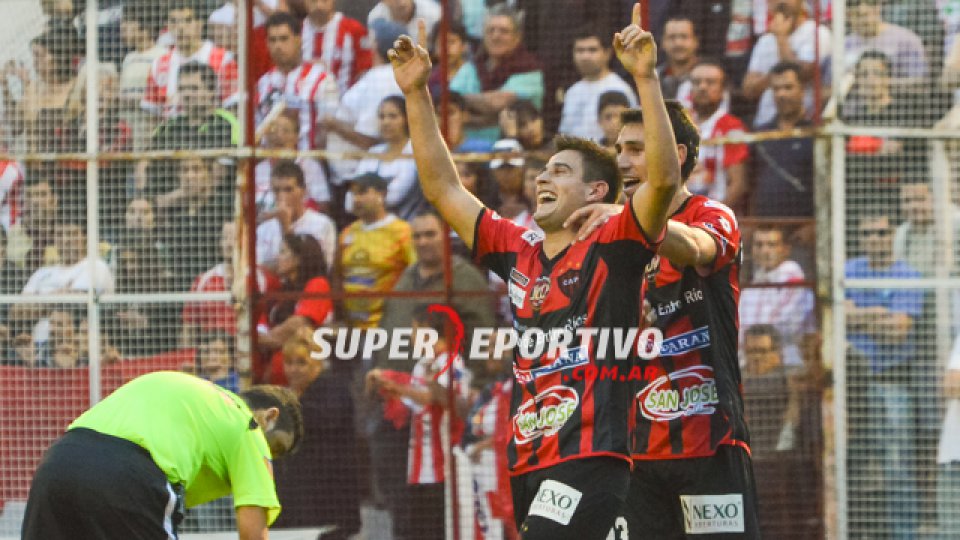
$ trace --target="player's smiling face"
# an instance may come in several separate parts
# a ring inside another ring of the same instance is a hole
[[[592,202],[601,202],[605,193],[596,184],[607,185],[603,182],[584,182],[583,159],[576,150],[562,150],[551,157],[546,166],[536,179],[536,207],[534,218],[537,224],[547,233],[561,230],[564,222],[574,211]]]
[[[623,178],[623,186],[624,194],[630,199],[641,183],[646,179],[647,169],[645,159],[645,149],[643,125],[639,123],[630,123],[623,126],[616,142],[617,164]]]

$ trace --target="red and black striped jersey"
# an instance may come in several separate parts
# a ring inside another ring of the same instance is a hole
[[[654,325],[664,333],[661,353],[644,368],[644,387],[635,395],[632,441],[632,457],[641,460],[687,458],[713,455],[720,444],[748,445],[749,438],[744,416],[738,353],[738,317],[740,253],[740,232],[733,212],[723,204],[702,196],[692,196],[671,216],[672,220],[706,231],[716,241],[717,253],[713,266],[708,269],[690,267],[676,268],[667,259],[658,257],[645,269],[642,290],[656,317]]]
[[[635,364],[636,348],[627,346],[627,351],[616,351],[614,338],[603,344],[599,338],[575,339],[565,353],[534,355],[522,340],[525,333],[546,332],[559,328],[574,333],[580,328],[625,333],[638,324],[642,270],[654,256],[654,247],[647,240],[631,207],[595,231],[588,239],[570,245],[551,259],[543,252],[542,233],[525,229],[485,208],[478,217],[474,241],[474,257],[507,283],[515,329],[520,338],[514,361],[515,382],[511,400],[513,436],[507,449],[511,475],[518,475],[569,460],[608,455],[629,460],[629,419],[634,386],[612,377],[577,377],[575,372],[586,368],[627,370]]]

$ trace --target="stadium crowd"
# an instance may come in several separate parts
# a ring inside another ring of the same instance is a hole
[[[437,61],[429,83],[436,97],[447,87],[445,138],[454,154],[501,153],[488,160],[460,159],[457,164],[469,190],[505,218],[531,228],[536,175],[551,152],[553,134],[579,135],[613,148],[622,111],[637,105],[636,93],[612,57],[610,38],[628,17],[633,2],[568,0],[451,0],[452,22],[444,35],[436,0],[357,0],[337,3],[333,0],[256,0],[247,59],[257,147],[267,150],[324,150],[331,153],[258,160],[254,169],[256,280],[254,358],[250,372],[238,373],[233,354],[242,323],[231,303],[207,301],[110,303],[99,325],[104,363],[188,349],[198,351],[190,371],[231,389],[247,381],[287,384],[302,396],[307,434],[302,452],[276,469],[285,526],[339,525],[333,539],[358,532],[362,501],[392,513],[395,538],[442,538],[445,444],[455,444],[458,467],[471,468],[475,529],[484,538],[515,538],[501,457],[509,428],[510,358],[455,364],[446,378],[432,379],[437,365],[426,359],[315,358],[311,332],[322,325],[360,329],[442,325],[416,296],[379,298],[374,293],[444,291],[444,226],[420,192],[403,100],[386,57],[395,40],[426,19],[433,54],[446,38],[446,72]],[[807,538],[823,530],[820,397],[824,384],[817,335],[813,126],[828,116],[861,126],[960,126],[952,92],[960,88],[960,20],[955,2],[848,0],[845,78],[831,81],[830,0],[649,1],[651,28],[661,46],[660,78],[665,96],[685,104],[706,140],[778,131],[782,136],[704,144],[688,187],[736,209],[745,233],[740,321],[742,367],[764,529],[779,538]],[[44,30],[30,40],[32,64],[1,59],[2,145],[11,152],[46,153],[83,152],[87,146],[86,77],[97,81],[100,152],[231,149],[244,141],[238,111],[240,8],[235,0],[100,0],[99,68],[92,74],[84,61],[83,0],[37,0],[46,15]],[[232,292],[244,266],[236,207],[238,162],[230,157],[98,161],[99,253],[87,251],[85,161],[0,161],[0,293],[9,294]],[[850,294],[852,369],[879,384],[851,387],[849,407],[882,406],[870,425],[853,426],[851,444],[886,475],[878,486],[864,486],[896,511],[906,536],[931,522],[912,502],[924,481],[914,465],[937,458],[916,448],[880,449],[877,439],[907,441],[918,425],[906,381],[935,376],[917,335],[930,301],[918,293]],[[846,276],[910,278],[935,272],[930,152],[920,138],[850,136],[847,145],[848,198],[860,245],[851,246]],[[85,366],[88,358],[86,309],[40,302],[11,304],[0,322],[0,363],[13,366],[60,368]],[[456,307],[467,328],[509,325],[505,283],[479,270],[454,236],[451,275]],[[954,459],[941,462],[959,501]],[[440,441],[440,423],[448,422],[454,441]],[[339,159],[342,152],[362,152],[363,159]],[[452,354],[441,340],[434,357]]]

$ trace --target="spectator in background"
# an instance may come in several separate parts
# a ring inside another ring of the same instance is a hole
[[[381,370],[375,369],[369,372],[367,378],[373,386],[401,399],[412,413],[407,466],[408,497],[404,502],[397,528],[400,537],[430,540],[443,540],[445,536],[444,503],[445,464],[450,460],[448,445],[458,445],[465,429],[464,417],[466,412],[471,375],[458,351],[451,350],[445,329],[447,314],[432,311],[425,305],[416,309],[412,317],[414,335],[424,330],[433,331],[437,338],[425,357],[417,359],[409,383],[397,383],[393,378],[381,376]],[[455,403],[452,411],[449,406],[451,385]],[[449,435],[442,435],[447,428]]]
[[[298,4],[302,4],[302,0],[253,0],[253,20],[252,31],[248,38],[248,60],[250,80],[256,80],[268,71],[271,67],[268,49],[265,23],[267,18],[277,12],[291,11],[292,7]],[[207,29],[209,38],[218,46],[234,53],[238,51],[238,38],[239,34],[237,0],[228,0],[224,3],[218,0],[214,3],[222,5],[211,13],[207,21],[208,25]]]
[[[750,215],[760,217],[814,217],[814,157],[813,138],[808,136],[756,141],[752,146],[753,184],[750,195]],[[757,127],[757,132],[784,131],[813,127],[804,109],[804,88],[800,65],[790,62],[780,62],[769,71],[769,87],[776,111],[776,118]]]
[[[219,185],[210,161],[202,158],[188,158],[180,161],[178,171],[179,187],[158,197],[159,226],[164,243],[170,251],[176,262],[174,269],[174,285],[179,292],[188,290],[194,277],[214,265],[219,259],[217,248],[223,223],[233,217],[233,194],[224,185]]]
[[[443,75],[439,61],[435,61],[428,83],[429,88],[434,95],[439,97],[441,93],[441,79],[445,75],[450,91],[463,95],[480,93],[480,84],[475,64],[471,60],[470,40],[463,25],[457,22],[452,22],[449,27],[447,35],[447,73]],[[432,52],[435,57],[439,57],[441,47],[439,40],[442,36],[439,31],[435,33]]]
[[[885,54],[890,62],[890,77],[899,85],[916,84],[931,73],[922,41],[916,34],[905,28],[884,21],[882,14],[882,0],[851,0],[848,4],[848,21],[851,32],[845,39],[845,49],[847,56],[845,65],[853,66],[858,64],[864,51],[877,50]]]
[[[7,252],[8,259],[15,264],[22,274],[24,280],[42,266],[54,264],[58,258],[55,242],[57,221],[64,213],[74,209],[61,206],[59,197],[50,178],[38,177],[27,179],[23,197],[23,209],[22,220],[9,230]]]
[[[946,409],[941,430],[936,461],[938,466],[937,479],[937,503],[938,531],[942,538],[951,538],[960,536],[960,514],[956,511],[960,503],[960,336],[955,341],[949,357],[946,362],[946,371],[943,381],[943,394],[946,401]]]
[[[770,70],[780,62],[795,62],[800,68],[800,81],[813,81],[817,70],[821,69],[829,55],[831,38],[830,30],[808,16],[804,0],[775,0],[772,9],[773,15],[769,23],[768,32],[760,37],[753,49],[747,74],[744,78],[742,88],[744,96],[751,100],[759,100],[753,125],[758,126],[771,122],[777,113],[771,86]],[[804,93],[804,106],[807,111],[814,111],[814,87],[806,86]]]
[[[149,73],[155,60],[164,55],[167,50],[156,41],[161,29],[161,24],[157,6],[148,0],[129,0],[123,7],[120,30],[123,43],[129,50],[123,60],[120,72],[119,88],[122,116],[133,129],[133,150],[138,151],[146,150],[150,132],[154,129],[154,117],[139,107],[145,95]]]
[[[465,127],[469,117],[465,99],[462,94],[452,90],[448,95],[447,103],[448,107],[447,123],[445,134],[445,140],[452,153],[478,153],[489,152],[493,146],[486,140],[467,137]],[[434,105],[439,124],[441,125],[442,102],[439,98]]]
[[[499,118],[500,129],[504,139],[515,139],[520,143],[524,150],[537,153],[541,158],[545,159],[554,152],[554,146],[553,137],[546,133],[543,116],[540,110],[530,101],[523,99],[516,101],[501,111]]]
[[[918,532],[919,499],[914,468],[916,418],[910,386],[910,368],[916,349],[914,324],[923,310],[924,292],[918,289],[868,289],[849,287],[846,296],[847,339],[868,361],[869,379],[861,382],[867,387],[867,399],[874,411],[866,420],[864,445],[862,458],[878,460],[882,479],[879,493],[857,493],[855,497],[875,497],[873,504],[883,513],[887,530],[896,538],[914,538]],[[844,274],[847,279],[917,279],[921,275],[906,263],[893,257],[891,221],[886,214],[863,214],[858,221],[856,233],[863,256],[847,260]]]
[[[356,169],[356,174],[373,173],[387,180],[388,189],[385,201],[388,210],[404,220],[409,220],[427,205],[421,191],[418,179],[416,165],[412,157],[413,151],[410,138],[405,99],[401,96],[387,96],[378,106],[379,130],[380,138],[383,142],[369,148],[368,153],[384,156],[380,158],[367,158],[360,161]],[[351,203],[348,193],[346,204],[348,211]]]
[[[326,268],[333,264],[336,246],[336,227],[330,218],[306,206],[307,199],[306,182],[303,170],[295,162],[288,160],[280,160],[271,170],[271,190],[276,203],[274,208],[260,213],[258,217],[259,224],[256,231],[257,239],[257,262],[272,270],[277,268],[282,241],[287,235],[294,234],[298,235],[307,234],[317,240],[323,250]]]
[[[331,195],[325,168],[321,163],[312,157],[300,156],[294,161],[303,171],[309,206],[327,215],[331,209]],[[297,110],[285,109],[265,129],[264,145],[267,149],[288,150],[293,151],[297,149],[300,130],[300,115]],[[271,186],[271,178],[273,167],[282,160],[276,158],[268,158],[260,161],[255,168],[255,193],[257,209],[259,213],[274,209],[276,202]]]
[[[194,347],[200,334],[213,331],[222,331],[232,336],[237,334],[236,313],[232,304],[228,301],[220,302],[204,301],[202,302],[185,302],[182,313],[182,332],[180,338],[180,346],[186,348]],[[220,242],[220,253],[223,260],[194,279],[190,292],[232,292],[234,285],[234,266],[240,261],[235,261],[236,245],[239,241],[235,222],[229,220],[223,224]],[[262,293],[278,289],[280,285],[276,277],[262,267],[257,266],[257,290]]]
[[[499,204],[495,209],[498,214],[520,225],[525,226],[532,221],[531,201],[525,200],[523,187],[524,181],[523,169],[524,161],[523,157],[516,155],[512,157],[497,157],[491,160],[489,164],[490,170],[498,188],[498,200]],[[503,139],[494,144],[493,152],[519,154],[523,149],[517,141],[512,139]]]
[[[518,99],[528,99],[538,108],[543,105],[544,93],[543,73],[537,58],[523,46],[521,17],[518,12],[504,4],[499,4],[489,9],[485,22],[483,46],[474,58],[481,93],[465,95],[471,114],[471,135],[492,141],[497,139],[497,125],[499,113]]]
[[[235,103],[238,80],[237,65],[233,53],[216,46],[210,41],[203,38],[203,31],[206,17],[199,0],[173,0],[168,4],[167,15],[167,30],[173,38],[174,44],[170,51],[155,60],[150,70],[144,98],[141,104],[144,109],[157,115],[175,112],[177,103],[176,94],[179,88],[178,79],[180,66],[190,61],[209,66],[216,75],[219,101],[228,106]]]
[[[131,200],[125,212],[125,226],[112,249],[110,262],[116,279],[116,291],[121,294],[146,294],[173,291],[173,274],[170,257],[158,234],[153,203],[147,199],[139,198]],[[175,347],[178,324],[175,304],[168,302],[141,302],[110,303],[103,309],[107,314],[104,325],[112,338],[127,355],[134,356],[148,356],[171,350]]]
[[[564,95],[559,133],[598,141],[604,136],[595,114],[598,108],[599,98],[604,92],[617,91],[627,96],[631,107],[638,106],[637,98],[631,86],[609,68],[612,51],[609,36],[600,34],[599,29],[584,29],[575,38],[573,46],[573,61],[581,79],[570,87]]]
[[[609,149],[613,149],[623,124],[621,120],[621,114],[630,107],[629,101],[626,95],[620,92],[614,91],[608,91],[599,96],[597,107],[597,122],[603,134],[598,142],[603,146]]]
[[[685,104],[689,104],[689,85],[690,73],[699,61],[699,42],[693,20],[687,16],[679,14],[668,18],[665,23],[661,45],[664,57],[664,61],[657,69],[663,94],[665,99],[677,99]]]
[[[378,142],[379,133],[378,108],[385,97],[402,94],[396,83],[391,66],[387,60],[387,51],[392,47],[395,40],[405,32],[403,27],[379,18],[371,27],[376,43],[373,59],[373,67],[363,74],[357,82],[344,93],[334,114],[319,119],[328,136],[326,149],[330,152],[347,152],[361,150],[366,150]],[[329,161],[334,183],[338,185],[355,174],[357,160],[338,159]]]
[[[0,227],[6,232],[19,223],[22,218],[22,200],[24,187],[25,173],[23,166],[17,161],[0,160]]]
[[[372,67],[373,61],[367,30],[361,22],[347,16],[336,10],[336,0],[305,0],[307,15],[303,22],[302,33],[302,56],[306,61],[319,62],[326,66],[336,79],[340,96],[344,95],[348,89],[358,81],[364,72]]]
[[[304,293],[300,298],[287,297],[273,304],[258,325],[258,344],[262,352],[269,361],[254,366],[254,381],[267,381],[273,384],[286,384],[283,368],[282,348],[286,341],[301,331],[310,331],[328,322],[333,314],[333,302],[330,296],[330,286],[327,276],[326,257],[319,242],[311,235],[287,234],[283,240],[278,261],[277,274],[281,281],[281,292]]]
[[[495,182],[491,177],[488,164],[483,162],[471,162],[461,161],[456,163],[458,174],[465,188],[469,191],[488,207],[494,207],[498,206],[498,188]]]
[[[338,263],[335,274],[345,293],[360,292],[384,292],[392,290],[406,267],[415,262],[410,224],[386,210],[386,198],[388,191],[388,181],[374,173],[365,173],[348,180],[353,203],[353,213],[358,219],[342,231],[339,238]],[[379,325],[383,308],[383,299],[373,298],[352,298],[344,300],[343,304],[348,324],[353,327],[374,328]]]
[[[934,277],[938,265],[948,265],[956,267],[960,253],[960,210],[953,203],[949,205],[950,211],[945,225],[950,227],[954,246],[953,250],[944,253],[938,240],[938,232],[934,218],[934,200],[929,180],[924,179],[917,181],[908,181],[901,183],[899,187],[900,209],[901,215],[904,219],[896,228],[893,243],[893,259],[903,261],[926,277]]]
[[[198,376],[234,393],[239,392],[240,380],[233,364],[234,355],[234,337],[222,331],[215,331],[200,336],[197,357],[196,369]]]
[[[800,285],[807,279],[798,263],[790,259],[791,246],[782,227],[766,226],[755,230],[752,237],[752,258],[754,263],[750,285],[784,284],[786,287],[743,287],[740,300],[741,344],[743,343],[743,329],[756,324],[767,324],[775,326],[782,337],[784,363],[791,366],[802,366],[803,360],[800,345],[804,335],[813,331],[813,312],[815,301],[812,291]]]
[[[427,33],[431,34],[441,17],[441,10],[439,4],[433,0],[382,0],[370,10],[367,19],[367,26],[371,28],[375,20],[382,19],[403,26],[405,35],[418,36],[417,19],[425,20]]]
[[[275,525],[280,528],[296,528],[335,525],[337,530],[322,535],[333,540],[346,540],[360,529],[360,500],[357,456],[360,451],[354,434],[354,409],[348,381],[329,365],[329,359],[316,357],[319,352],[310,332],[301,331],[287,340],[283,347],[284,373],[289,386],[299,397],[303,412],[304,434],[299,451],[276,465],[274,470],[278,496],[284,509]]]
[[[318,130],[317,120],[335,112],[339,98],[338,87],[334,76],[321,64],[304,61],[302,55],[301,25],[299,20],[290,13],[278,12],[268,18],[266,23],[269,54],[274,67],[259,79],[256,89],[256,119],[258,132],[268,129],[273,109],[290,109],[298,112],[300,129],[298,148],[304,150],[324,147],[325,133]]]
[[[920,37],[930,69],[930,76],[936,76],[943,64],[945,49],[946,19],[950,17],[952,0],[884,0],[882,15],[884,21],[906,28]],[[940,9],[945,13],[941,17]]]
[[[751,427],[751,449],[765,466],[760,467],[771,472],[770,460],[775,456],[780,438],[787,421],[788,403],[790,393],[787,368],[784,362],[781,335],[774,326],[767,324],[755,324],[745,327],[743,345],[745,359],[743,375],[745,416]],[[766,479],[757,485],[767,487],[767,497],[758,494],[758,502],[762,504],[769,499],[779,504],[781,499],[770,495],[781,491],[778,484],[782,479],[779,474],[762,477]]]
[[[749,149],[745,143],[701,146],[699,161],[686,184],[692,193],[705,196],[722,202],[736,211],[742,211],[749,191],[749,186],[746,179],[746,165],[749,158]],[[698,63],[691,72],[691,84],[692,116],[704,140],[721,137],[735,136],[746,130],[740,119],[727,112],[723,105],[726,91],[727,81],[723,66],[717,62],[706,60]]]

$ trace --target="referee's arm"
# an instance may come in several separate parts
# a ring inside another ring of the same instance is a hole
[[[236,516],[237,528],[240,540],[268,540],[267,514],[267,509],[259,506],[240,506],[236,508]]]
[[[414,43],[409,36],[402,36],[388,53],[397,83],[403,92],[406,100],[408,122],[418,173],[423,194],[465,243],[472,250],[477,217],[484,206],[463,185],[457,173],[455,165],[443,140],[435,117],[433,105],[426,85],[431,69],[429,54],[423,46],[427,42],[425,25],[422,19],[418,21],[420,45]]]

